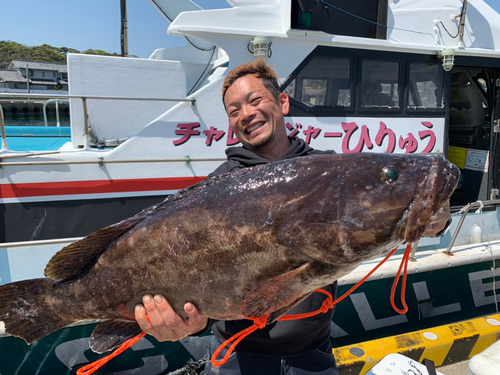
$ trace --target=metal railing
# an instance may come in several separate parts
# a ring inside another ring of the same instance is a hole
[[[84,119],[84,149],[88,149],[90,146],[90,129],[88,115],[87,100],[110,100],[133,101],[152,101],[175,102],[187,102],[194,106],[196,102],[196,99],[192,97],[180,99],[158,98],[117,97],[107,96],[79,95],[61,95],[18,93],[0,93],[0,99],[4,98],[9,99],[23,98],[28,100],[35,99],[62,100],[77,99],[82,100]],[[5,131],[3,112],[0,104],[0,127],[2,139],[2,151],[8,150],[8,148]]]
[[[56,127],[60,127],[59,105],[59,102],[69,102],[69,100],[67,99],[49,99],[44,103],[43,107],[43,111],[45,127],[49,126],[48,125],[48,122],[46,110],[48,104],[55,102],[56,122]]]
[[[452,255],[452,249],[457,238],[459,234],[464,222],[467,215],[471,209],[482,209],[483,207],[490,206],[500,205],[500,200],[489,200],[487,201],[478,201],[469,203],[460,209],[456,214],[461,214],[460,219],[454,232],[451,239],[446,251],[443,253],[447,255]],[[413,244],[410,256],[410,260],[414,261],[418,260],[415,257],[417,250],[419,241],[417,241]]]
[[[0,249],[20,247],[35,246],[53,245],[58,244],[64,244],[68,243],[69,244],[80,240],[85,237],[73,237],[71,238],[50,239],[48,240],[38,240],[26,241],[14,242],[0,243]]]
[[[484,207],[489,206],[500,205],[500,200],[490,200],[486,201],[478,201],[471,203],[469,203],[461,209],[458,213],[462,215],[458,223],[449,245],[444,254],[451,255],[451,250],[461,229],[465,219],[468,213],[471,209],[481,209]]]
[[[4,118],[3,113],[3,109],[1,105],[0,106],[0,129],[2,141],[2,146],[0,151],[6,151],[8,150],[7,137],[5,131]]]

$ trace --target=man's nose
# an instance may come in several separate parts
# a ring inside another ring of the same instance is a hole
[[[254,106],[248,104],[244,104],[241,108],[241,112],[242,118],[243,120],[247,120],[254,117],[256,112]]]

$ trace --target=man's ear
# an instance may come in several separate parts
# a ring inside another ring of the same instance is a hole
[[[289,111],[289,105],[290,107],[289,101],[289,97],[285,94],[280,92],[279,99],[282,109],[282,111],[283,115],[287,115]]]

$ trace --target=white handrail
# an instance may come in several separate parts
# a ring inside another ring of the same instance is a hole
[[[120,100],[143,101],[159,101],[182,102],[188,102],[195,106],[196,99],[192,97],[185,98],[181,99],[171,98],[150,98],[128,97],[97,96],[91,95],[65,95],[43,94],[17,93],[0,93],[0,98],[6,98],[49,99],[80,99],[103,100]]]
[[[197,99],[190,97],[181,99],[161,98],[114,97],[110,96],[77,95],[32,94],[30,93],[0,93],[0,98],[23,98],[28,100],[33,99],[51,99],[55,100],[60,99],[66,100],[71,99],[81,99],[82,101],[84,118],[84,149],[88,149],[90,146],[90,135],[88,119],[87,104],[87,100],[118,100],[141,101],[156,101],[179,102],[189,102],[193,107],[195,104]],[[2,141],[2,147],[1,151],[9,151],[4,127],[3,110],[0,114],[0,126]],[[45,123],[47,125],[46,115],[44,111]],[[1,110],[1,104],[0,106],[0,112]]]
[[[45,102],[43,106],[43,111],[45,126],[46,127],[48,126],[48,122],[47,117],[46,108],[49,103],[55,102],[56,106],[56,126],[60,128],[59,109],[58,103],[61,102],[69,102],[69,99],[50,99],[46,101]]]
[[[480,201],[469,203],[458,212],[462,215],[453,235],[449,245],[444,254],[451,255],[451,250],[459,233],[465,219],[469,211],[473,208],[481,209],[485,206],[500,205],[500,200],[490,200],[486,201]]]

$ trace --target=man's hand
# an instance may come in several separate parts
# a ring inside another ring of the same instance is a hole
[[[423,236],[428,237],[436,237],[437,234],[444,229],[447,223],[451,216],[450,209],[450,205],[449,200],[438,213],[436,217],[432,220],[428,228],[424,233]]]
[[[205,329],[207,325],[208,319],[201,316],[201,315],[195,306],[189,302],[184,305],[184,309],[189,318],[184,319],[177,315],[165,298],[160,295],[152,296],[146,294],[143,298],[143,305],[137,305],[135,309],[135,317],[142,330],[148,334],[151,335],[161,342],[166,341],[176,341],[182,338],[201,331]]]

